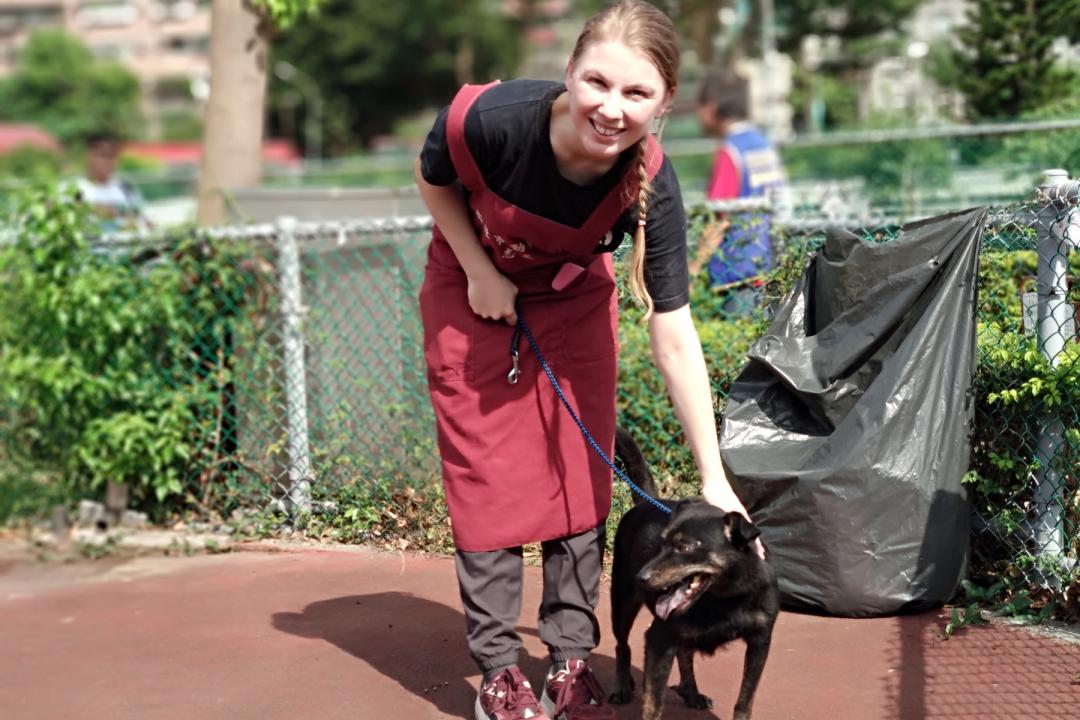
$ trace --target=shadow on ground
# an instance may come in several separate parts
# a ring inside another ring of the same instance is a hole
[[[427,699],[443,713],[471,718],[478,672],[469,657],[464,638],[465,621],[461,611],[408,593],[385,592],[375,594],[346,596],[310,603],[301,613],[283,612],[274,614],[272,620],[274,629],[304,638],[324,640],[366,663],[413,695]],[[521,655],[520,667],[536,688],[547,669],[547,660],[534,628],[517,627],[525,641],[526,651]],[[669,690],[664,718],[674,719],[714,720],[717,714],[687,709],[675,694]],[[614,675],[614,659],[609,655],[595,652],[590,663],[605,688],[610,688]],[[619,717],[640,717],[640,691],[633,702],[618,709]],[[634,677],[639,691],[641,682],[640,661],[638,657],[634,667]],[[638,619],[644,628],[645,616]]]

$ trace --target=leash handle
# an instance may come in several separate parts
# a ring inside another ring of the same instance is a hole
[[[637,494],[655,507],[668,514],[672,512],[670,508],[651,496],[634,483],[626,474],[615,465],[591,435],[568,401],[535,340],[519,308],[517,313],[518,321],[511,342],[511,354],[513,365],[508,381],[512,384],[516,383],[518,375],[518,354],[517,347],[521,332],[525,334],[530,346],[553,387],[558,397],[578,427],[587,442],[615,474],[626,483]]]

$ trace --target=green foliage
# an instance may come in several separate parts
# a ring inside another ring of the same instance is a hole
[[[162,114],[161,121],[162,126],[161,137],[163,141],[196,141],[201,140],[204,130],[202,117],[197,113],[190,111],[173,111]]]
[[[278,28],[287,29],[294,25],[299,19],[316,14],[323,0],[251,0],[252,4],[264,11],[271,20]]]
[[[640,309],[625,301],[620,314],[619,331],[618,422],[634,433],[650,463],[662,494],[670,496],[694,495],[700,493],[700,482],[693,460],[684,443],[678,442],[682,435],[681,427],[673,412],[665,384],[653,361],[648,330]],[[733,315],[724,307],[729,293],[710,287],[705,273],[701,273],[691,285],[691,309],[709,370],[718,427],[731,384],[744,365],[748,350],[769,325],[764,306],[740,315]],[[762,305],[769,306],[782,300],[799,280],[807,261],[810,244],[777,236],[773,238],[778,250],[775,267],[764,274]],[[710,212],[690,216],[691,240],[694,245],[705,224],[717,220]],[[618,276],[623,283],[627,272],[620,271]],[[624,286],[621,291],[625,298],[629,292]],[[657,442],[657,438],[676,442]]]
[[[1008,136],[1004,141],[1001,158],[1009,162],[1014,162],[1034,168],[1068,168],[1075,174],[1080,166],[1080,129],[1069,129]],[[1033,120],[1073,119],[1080,116],[1080,93],[1077,89],[1077,83],[1073,83],[1068,93],[1054,98],[1038,109],[1024,115],[1024,119]]]
[[[791,178],[863,178],[869,199],[875,204],[896,205],[898,199],[902,200],[911,196],[919,189],[947,185],[952,175],[952,164],[948,140],[927,139],[902,141],[882,142],[834,147],[793,147],[784,149],[784,165]],[[866,129],[886,129],[903,127],[905,119],[894,116],[879,116],[867,123]]]
[[[851,128],[860,125],[858,102],[858,85],[838,75],[828,72],[808,71],[800,67],[795,67],[794,86],[790,101],[797,114],[794,120],[797,128],[804,132],[821,130],[825,128]],[[829,154],[822,154],[822,159],[828,160]]]
[[[9,152],[0,155],[0,178],[12,179],[22,183],[55,181],[59,178],[62,170],[63,162],[62,157],[54,151],[39,147],[28,145],[23,145]]]
[[[65,143],[79,143],[92,133],[106,130],[122,135],[135,135],[143,123],[139,109],[140,89],[138,78],[118,64],[98,61],[81,41],[61,30],[48,29],[35,32],[21,52],[19,67],[14,73],[0,81],[0,119],[36,123],[49,130]]]
[[[941,140],[916,140],[884,142],[840,147],[826,147],[788,148],[784,150],[784,164],[792,178],[863,178],[868,198],[875,204],[891,206],[910,202],[918,190],[947,185],[953,175],[948,143]],[[896,126],[893,122],[878,121],[876,125],[880,127]]]
[[[1005,228],[988,231],[980,264],[978,343],[979,358],[974,385],[975,410],[969,470],[964,479],[970,501],[987,526],[972,562],[974,577],[1027,578],[1035,582],[1047,576],[1066,582],[1070,573],[1065,568],[1049,566],[1031,536],[1031,515],[1034,502],[1034,479],[1049,461],[1061,482],[1063,534],[1066,554],[1075,557],[1080,548],[1080,510],[1077,480],[1080,463],[1080,345],[1070,342],[1052,364],[1045,358],[1035,334],[1026,334],[1021,327],[1021,293],[1033,290],[1037,260],[1031,228]],[[1048,458],[1037,452],[1048,416],[1062,421],[1061,435]],[[1080,257],[1070,257],[1070,274],[1080,273]],[[1052,594],[1040,603],[1053,601]]]
[[[462,81],[481,82],[513,74],[521,54],[521,38],[515,21],[484,0],[423,0],[407,3],[385,2],[381,0],[327,0],[317,17],[293,28],[276,41],[275,54],[317,79],[326,104],[329,145],[340,149],[368,143],[375,135],[389,131],[401,117],[433,105],[447,104]]]
[[[981,586],[967,579],[961,581],[964,594],[961,606],[952,606],[950,613],[950,619],[944,630],[944,638],[949,638],[967,626],[986,624],[989,618],[1000,617],[1024,623],[1038,623],[1048,619],[1053,615],[1056,605],[1056,601],[1032,597],[1032,592],[1015,578],[1006,576],[986,586]]]
[[[143,173],[151,171],[160,171],[166,166],[160,159],[150,156],[146,156],[123,152],[120,156],[117,163],[117,171],[121,173]]]
[[[214,295],[222,284],[243,295],[245,279],[238,269],[242,246],[215,247],[192,237],[176,241],[173,263],[141,263],[121,247],[110,253],[91,249],[89,231],[96,226],[85,207],[46,191],[33,191],[20,198],[10,222],[15,240],[0,246],[0,443],[10,466],[24,472],[31,469],[57,483],[71,497],[99,490],[107,480],[129,484],[134,498],[154,510],[164,510],[166,500],[181,496],[190,477],[214,472],[224,388],[230,379],[230,362],[219,350],[232,320]]]
[[[1029,0],[978,0],[969,10],[969,23],[958,30],[958,46],[951,57],[955,68],[949,72],[937,61],[937,76],[949,82],[965,96],[969,119],[1015,118],[1025,112],[1037,109],[1054,99],[1065,95],[1076,81],[1075,73],[1055,66],[1053,43],[1059,32],[1077,34],[1075,29],[1080,19],[1080,7],[1073,3],[1033,2]],[[1056,28],[1056,32],[1048,32],[1046,28]]]
[[[796,56],[803,37],[812,34],[823,37],[835,36],[841,39],[843,48],[832,64],[839,67],[865,67],[882,53],[881,40],[897,29],[920,4],[922,0],[886,0],[870,3],[859,0],[790,0],[783,3],[777,3],[778,41],[781,49]]]
[[[697,474],[686,448],[679,442],[657,444],[655,438],[676,439],[682,436],[681,427],[674,415],[664,382],[653,361],[647,324],[641,321],[640,311],[635,308],[624,311],[620,326],[619,396],[618,413],[620,424],[633,429],[639,439],[661,486],[675,492],[682,482],[688,482],[693,495],[701,490],[692,486]],[[704,352],[710,367],[714,389],[724,398],[737,370],[741,367],[746,352],[761,328],[753,318],[727,318],[708,309],[717,305],[721,298],[712,294],[703,281],[695,285],[694,297],[695,317]]]
[[[16,518],[47,517],[54,505],[63,503],[67,500],[62,489],[47,477],[41,477],[30,474],[13,473],[2,468],[7,464],[0,458],[0,526]]]

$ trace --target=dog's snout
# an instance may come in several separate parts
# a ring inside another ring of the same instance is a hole
[[[638,583],[644,584],[648,584],[652,579],[653,573],[650,567],[644,566],[638,573],[636,577]]]

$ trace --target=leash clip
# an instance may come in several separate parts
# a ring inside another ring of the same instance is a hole
[[[515,349],[511,351],[512,367],[507,376],[507,380],[509,384],[514,385],[517,383],[520,376],[519,363],[519,356],[518,351]]]
[[[516,385],[520,377],[521,373],[519,367],[519,353],[518,348],[520,341],[520,337],[523,320],[519,314],[518,321],[515,325],[513,330],[509,349],[512,362],[512,367],[507,376],[507,380],[510,385]]]

